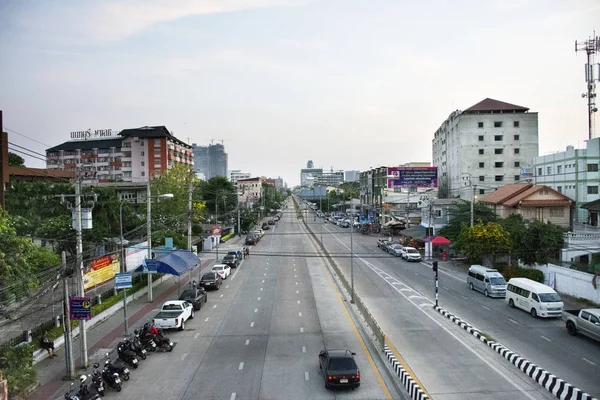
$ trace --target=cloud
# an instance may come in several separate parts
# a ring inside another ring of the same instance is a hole
[[[598,15],[600,10],[600,4],[596,3],[589,6],[583,7],[567,10],[562,10],[549,15],[537,21],[538,24],[554,26],[559,25],[566,25],[572,23],[585,17],[589,17],[593,15]]]
[[[62,6],[53,5],[53,9],[28,9],[17,19],[20,24],[30,29],[46,34],[54,34],[64,39],[70,38],[74,43],[81,43],[89,40],[97,42],[115,41],[133,35],[161,22],[168,22],[195,15],[205,15],[271,7],[284,7],[305,5],[315,0],[192,0],[186,1],[154,0],[107,0],[100,2],[83,2],[77,3],[69,2]],[[66,26],[69,31],[64,31]]]

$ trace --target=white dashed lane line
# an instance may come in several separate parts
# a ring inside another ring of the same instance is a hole
[[[248,338],[245,343],[246,346],[248,346],[250,342],[250,341]]]
[[[251,322],[250,327],[254,327],[254,322]]]
[[[207,322],[209,319],[209,317],[206,317],[204,321]]]
[[[306,346],[302,346],[302,353],[306,353]]]
[[[546,337],[541,335],[540,337],[545,340],[549,342],[553,342],[548,338]]]
[[[518,322],[510,318],[508,320],[513,323],[516,324],[520,324]]]
[[[239,366],[239,370],[243,370],[244,364],[244,362],[240,362]]]
[[[583,360],[589,363],[590,363],[590,364],[595,366],[597,364],[585,358],[582,358]]]

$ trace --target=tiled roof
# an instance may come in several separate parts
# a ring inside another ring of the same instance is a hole
[[[485,203],[496,204],[501,204],[505,202],[509,199],[527,190],[534,185],[530,184],[518,183],[520,184],[508,184],[503,186],[481,198],[479,202]]]
[[[580,208],[585,209],[592,211],[600,211],[600,199],[598,200],[596,200],[582,204],[580,207]]]
[[[179,144],[192,149],[192,146],[178,139],[171,134],[165,126],[145,126],[138,128],[126,129],[120,132],[119,135],[124,138],[130,137],[147,138],[154,138],[165,137]]]
[[[524,112],[529,110],[529,108],[524,107],[500,101],[488,98],[487,98],[465,110],[465,112],[490,111],[515,111]]]
[[[527,190],[512,197],[508,200],[504,202],[504,206],[512,207],[522,202],[523,205],[527,204],[528,205],[535,203],[539,205],[547,205],[549,206],[557,204],[550,204],[553,202],[559,201],[567,204],[571,204],[572,200],[568,197],[557,191],[547,186],[543,185],[534,185]],[[558,194],[561,199],[559,200],[550,200],[552,199],[544,200],[541,199],[537,200],[528,200],[526,198],[543,189],[548,190]]]

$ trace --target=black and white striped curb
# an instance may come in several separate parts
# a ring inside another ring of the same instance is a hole
[[[501,344],[488,339],[478,330],[472,326],[446,310],[438,306],[433,306],[437,311],[473,335],[493,349],[525,373],[559,399],[564,400],[598,400],[593,397],[536,365],[525,359]]]
[[[388,360],[391,364],[396,374],[397,374],[406,390],[407,390],[409,394],[411,399],[416,400],[428,400],[430,399],[418,384],[403,367],[398,361],[396,357],[391,350],[388,345],[384,345],[384,352]]]

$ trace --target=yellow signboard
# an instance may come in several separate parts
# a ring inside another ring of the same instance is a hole
[[[102,284],[114,278],[116,273],[120,273],[120,264],[118,254],[112,254],[97,258],[84,266],[84,289],[86,290]]]

